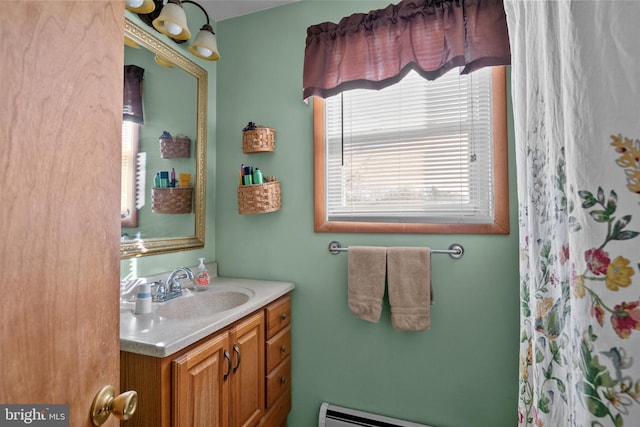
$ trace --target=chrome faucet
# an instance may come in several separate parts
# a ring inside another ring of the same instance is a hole
[[[159,302],[163,302],[178,297],[182,294],[182,288],[180,280],[186,278],[193,281],[194,275],[190,269],[186,267],[180,267],[171,272],[167,280],[167,284],[165,287],[161,280],[154,297],[154,301]]]

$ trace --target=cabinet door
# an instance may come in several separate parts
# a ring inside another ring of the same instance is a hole
[[[264,391],[265,387],[264,378],[264,347],[265,343],[264,336],[264,316],[262,311],[240,323],[232,330],[231,335],[232,357],[234,362],[232,372],[231,395],[231,427],[252,427],[257,425],[264,412],[265,402]]]
[[[229,418],[229,394],[231,367],[229,352],[229,335],[225,332],[215,337],[173,361],[173,426],[178,427],[227,427]]]

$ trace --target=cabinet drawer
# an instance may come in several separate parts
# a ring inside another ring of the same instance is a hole
[[[290,324],[290,317],[291,313],[290,306],[290,296],[285,296],[266,307],[267,319],[266,327],[267,329],[267,339],[271,338],[279,331]]]
[[[273,337],[267,341],[266,348],[266,371],[269,372],[273,370],[277,365],[290,355],[291,349],[291,328],[288,326]]]
[[[274,370],[267,375],[267,398],[266,396],[267,409],[271,408],[281,395],[290,389],[291,371],[291,360],[289,356]]]

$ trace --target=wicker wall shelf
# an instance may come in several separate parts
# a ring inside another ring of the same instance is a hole
[[[238,197],[238,208],[239,214],[244,215],[268,213],[280,210],[281,206],[281,189],[279,181],[270,181],[262,184],[239,186],[237,191]]]
[[[190,144],[191,142],[189,138],[183,135],[177,135],[172,138],[163,138],[159,139],[160,147],[161,158],[165,159],[182,158],[190,158]]]
[[[192,212],[192,201],[193,187],[182,187],[162,188],[152,187],[152,212],[158,214],[187,214]]]
[[[274,129],[262,126],[258,126],[253,129],[243,130],[243,153],[247,154],[263,152],[271,152],[275,151],[275,131]]]

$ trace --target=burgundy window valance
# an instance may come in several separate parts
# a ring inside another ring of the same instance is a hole
[[[358,88],[379,89],[398,82],[412,69],[427,79],[433,80],[455,67],[464,67],[461,73],[469,73],[485,66],[504,65],[510,64],[510,51],[507,24],[502,0],[405,0],[382,9],[344,17],[338,24],[327,22],[311,26],[307,30],[303,80],[303,99],[313,96],[328,97],[346,90]]]
[[[140,124],[144,124],[144,118],[142,90],[144,75],[144,69],[135,65],[125,65],[124,70],[123,110],[123,120]]]

